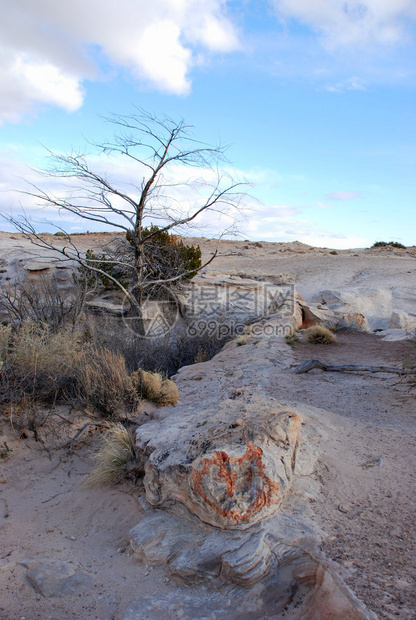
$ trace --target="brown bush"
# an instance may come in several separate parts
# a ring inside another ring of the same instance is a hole
[[[169,405],[174,405],[179,399],[179,393],[176,385],[171,379],[164,379],[160,373],[154,373],[145,371],[141,369],[133,373],[132,378],[139,397],[149,400],[160,406]]]
[[[329,344],[334,343],[336,339],[333,333],[328,329],[322,326],[318,325],[314,325],[306,329],[307,339],[308,343],[313,344]]]
[[[30,320],[25,320],[21,326],[6,332],[7,328],[3,328],[1,338],[2,356],[4,360],[2,368],[2,387],[8,389],[2,394],[6,398],[13,399],[24,394],[31,394],[34,400],[54,401],[61,395],[71,392],[80,352],[79,334],[68,329],[64,329],[52,334],[49,327],[37,324]]]
[[[83,404],[94,407],[102,416],[114,419],[134,409],[138,402],[138,397],[131,377],[129,376],[124,358],[120,354],[112,352],[106,349],[98,349],[90,347],[81,356],[77,374],[78,398]]]
[[[11,325],[5,326],[0,323],[0,363],[4,363],[6,361],[11,337]]]

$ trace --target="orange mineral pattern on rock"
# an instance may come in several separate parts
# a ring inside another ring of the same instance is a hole
[[[224,451],[218,451],[202,460],[202,468],[193,470],[192,475],[193,488],[202,498],[211,507],[225,518],[230,520],[237,524],[249,521],[252,516],[257,513],[264,507],[281,501],[281,497],[274,497],[280,486],[280,482],[271,480],[266,474],[262,458],[263,450],[248,440],[246,443],[247,449],[242,457],[231,457]],[[215,482],[215,478],[222,480],[225,486],[225,494],[218,498],[213,494],[213,485],[206,491],[204,482],[206,476],[211,483]],[[245,505],[244,509],[238,509],[239,504]]]

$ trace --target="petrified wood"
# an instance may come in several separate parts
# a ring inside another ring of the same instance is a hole
[[[143,461],[145,472],[146,499],[153,507],[165,507],[177,502],[182,504],[202,521],[223,529],[243,529],[273,514],[289,489],[296,463],[301,419],[297,414],[277,401],[243,393],[232,399],[225,400],[212,409],[197,410],[193,407],[175,408],[175,413],[164,420],[150,422],[137,430],[137,446]]]

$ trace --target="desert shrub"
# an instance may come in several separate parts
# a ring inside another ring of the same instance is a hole
[[[381,241],[376,241],[372,246],[372,248],[387,247],[392,247],[400,249],[406,249],[406,246],[398,242],[394,241],[387,242]]]
[[[78,365],[77,380],[78,400],[85,405],[93,407],[104,417],[114,419],[134,409],[138,402],[138,398],[131,378],[127,370],[125,361],[121,354],[112,352],[107,349],[99,349],[92,347],[83,351]]]
[[[61,396],[72,392],[80,350],[79,339],[79,334],[68,329],[53,333],[47,325],[42,326],[30,320],[26,320],[17,328],[11,329],[9,337],[9,346],[6,360],[2,368],[2,386],[7,392],[2,395],[10,401],[24,394],[31,394],[34,399],[41,400],[48,402],[54,401]]]
[[[335,337],[333,333],[328,329],[319,325],[315,325],[310,327],[306,330],[307,338],[308,343],[313,344],[330,344],[335,342]]]
[[[36,283],[18,281],[12,286],[6,285],[0,287],[0,301],[3,311],[7,314],[8,320],[16,327],[29,320],[38,324],[42,327],[46,324],[52,331],[56,331],[66,326],[74,327],[84,308],[85,301],[91,289],[86,281],[74,279],[74,285],[71,290],[62,290],[55,276],[51,277],[41,276]]]
[[[92,487],[104,485],[115,484],[119,482],[123,479],[133,478],[135,481],[142,473],[142,469],[136,457],[133,434],[121,424],[117,423],[104,433],[102,444],[98,452],[94,455],[95,467],[84,479],[82,486],[87,487]]]
[[[285,341],[289,346],[294,347],[299,341],[299,337],[297,332],[295,331],[297,330],[292,330],[290,334],[285,335]]]
[[[140,369],[132,374],[132,378],[136,390],[140,397],[151,401],[160,406],[173,405],[179,400],[179,393],[176,385],[172,380],[164,378],[160,373],[153,373]]]
[[[171,376],[177,372],[181,367],[207,361],[211,359],[218,353],[219,353],[230,338],[231,330],[229,335],[220,335],[217,331],[210,333],[206,330],[199,334],[191,335],[187,332],[177,339],[177,341],[172,343],[167,360],[169,364],[166,369],[166,373]]]
[[[141,237],[145,238],[150,235],[155,235],[144,244],[143,249],[148,259],[156,268],[157,280],[161,277],[170,277],[178,273],[184,273],[182,280],[191,280],[196,274],[202,263],[201,258],[201,248],[197,245],[186,245],[178,237],[178,236],[167,231],[160,230],[158,226],[152,224],[150,227],[143,227],[141,231]],[[133,232],[127,232],[126,238],[130,245],[134,247]]]
[[[97,347],[104,347],[114,352],[121,353],[125,360],[128,370],[132,372],[139,368],[152,372],[160,372],[163,376],[172,377],[182,366],[191,365],[197,362],[209,360],[220,351],[229,339],[229,335],[220,336],[217,332],[211,333],[206,330],[191,335],[185,328],[178,327],[171,332],[159,338],[143,338],[137,337],[118,320],[100,315],[96,315],[93,320],[88,320],[86,325],[89,336]]]
[[[61,290],[56,277],[40,277],[36,283],[18,281],[14,286],[0,286],[0,301],[3,311],[7,314],[8,320],[16,327],[29,320],[42,326],[47,325],[51,330],[56,331],[67,325],[74,326],[83,311],[86,298],[90,290],[86,281],[74,280],[74,285],[71,290]]]
[[[7,358],[9,346],[11,335],[11,325],[4,326],[0,324],[0,363],[4,363]]]

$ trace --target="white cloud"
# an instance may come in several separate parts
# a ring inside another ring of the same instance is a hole
[[[22,88],[33,100],[55,104],[71,112],[76,110],[82,105],[83,97],[81,86],[79,80],[72,76],[63,74],[57,67],[51,64],[31,61],[19,56],[11,68],[11,75],[20,83]]]
[[[361,196],[360,192],[356,191],[344,191],[340,190],[342,191],[336,191],[328,193],[325,197],[326,198],[333,201],[348,201],[352,200],[359,199]]]
[[[174,94],[188,94],[191,84],[189,75],[193,66],[201,62],[207,54],[232,51],[239,48],[237,33],[226,13],[226,0],[154,0],[147,2],[132,0],[75,0],[64,2],[40,0],[33,4],[25,0],[0,0],[0,116],[0,120],[17,120],[37,102],[55,104],[69,111],[77,109],[83,102],[83,82],[87,79],[96,79],[100,72],[96,59],[102,56],[113,70],[127,69],[142,85]]]
[[[347,47],[358,45],[377,44],[387,45],[401,42],[408,32],[409,20],[416,20],[416,5],[415,0],[270,0],[280,18],[285,19],[295,19],[307,25],[320,34],[325,45],[330,48]]]
[[[343,93],[347,91],[365,91],[366,89],[365,81],[363,79],[357,77],[353,77],[333,84],[328,84],[323,88],[329,92],[339,93]]]
[[[274,218],[263,218],[261,211],[256,212],[246,223],[241,226],[241,233],[245,238],[257,240],[285,242],[289,242],[297,240],[312,246],[342,249],[347,249],[357,247],[368,247],[370,241],[368,238],[351,235],[338,234],[321,228],[314,222],[299,216],[296,212],[292,213],[283,210],[281,214],[277,214]]]

